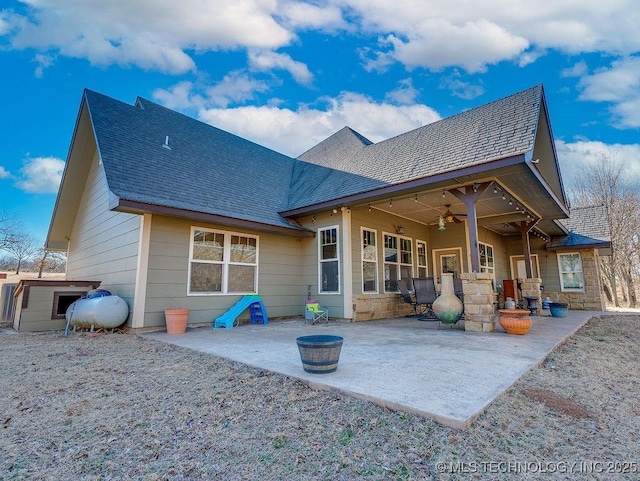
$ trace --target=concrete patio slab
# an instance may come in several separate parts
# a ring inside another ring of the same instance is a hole
[[[473,333],[428,322],[405,318],[363,322],[332,322],[328,324],[309,325],[300,320],[278,321],[267,324],[250,324],[230,329],[205,327],[187,329],[186,334],[170,335],[163,331],[144,333],[144,337],[208,353],[299,379],[316,389],[336,390],[389,408],[419,414],[456,428],[464,428],[471,424],[491,402],[527,371],[541,362],[552,349],[599,312],[571,311],[566,318],[534,317],[533,328],[524,336],[507,335],[498,327],[497,333]],[[309,374],[303,370],[296,342],[296,337],[316,334],[341,335],[344,339],[337,371],[329,374]]]

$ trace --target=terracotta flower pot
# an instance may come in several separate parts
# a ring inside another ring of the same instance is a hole
[[[189,308],[171,308],[169,309],[165,309],[165,317],[167,333],[170,334],[181,334],[186,332],[187,323],[189,314]]]
[[[506,333],[520,335],[526,334],[532,326],[532,320],[530,316],[530,312],[528,310],[514,309],[500,309],[499,311],[500,315],[498,319],[500,326],[504,329]]]

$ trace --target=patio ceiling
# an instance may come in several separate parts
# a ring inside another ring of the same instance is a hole
[[[520,176],[517,195],[497,179],[485,179],[467,185],[479,185],[484,182],[490,182],[489,186],[476,202],[476,212],[479,226],[487,228],[501,235],[520,235],[520,231],[512,224],[536,219],[540,219],[534,230],[535,234],[547,236],[563,235],[564,231],[553,219],[561,217],[556,209],[551,217],[545,210],[552,199],[546,192],[540,193],[539,189],[532,188],[531,183],[523,189],[522,183],[527,180]],[[448,186],[437,189],[414,191],[370,202],[366,205],[372,210],[377,210],[408,220],[431,226],[438,226],[439,218],[449,209],[458,220],[465,221],[467,212],[465,205],[452,191],[465,187],[460,185],[455,187]],[[534,199],[527,202],[525,198]]]

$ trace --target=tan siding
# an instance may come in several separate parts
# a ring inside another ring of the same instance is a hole
[[[96,152],[94,156],[74,225],[69,243],[67,270],[67,279],[73,280],[96,279],[102,282],[101,287],[110,291],[126,300],[132,311],[135,282],[135,274],[137,263],[140,218],[136,215],[110,211],[108,207],[108,191],[105,175]]]
[[[144,327],[161,327],[165,325],[163,310],[172,307],[187,307],[191,310],[189,320],[191,324],[212,323],[214,319],[224,313],[240,299],[240,295],[195,295],[187,296],[187,282],[188,278],[190,234],[192,226],[239,232],[220,225],[195,224],[185,220],[153,215],[149,256],[148,283]],[[258,294],[262,297],[268,316],[273,318],[302,316],[307,285],[303,285],[300,266],[302,262],[302,241],[296,238],[243,230],[241,233],[259,236]],[[249,319],[248,310],[240,318]]]

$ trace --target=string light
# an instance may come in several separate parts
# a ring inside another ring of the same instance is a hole
[[[389,207],[392,207],[393,205],[393,199],[391,199],[389,203]]]
[[[503,199],[501,200],[506,200],[506,195],[507,194],[503,193],[501,198]]]
[[[368,207],[368,211],[371,212],[371,206],[369,203]]]

